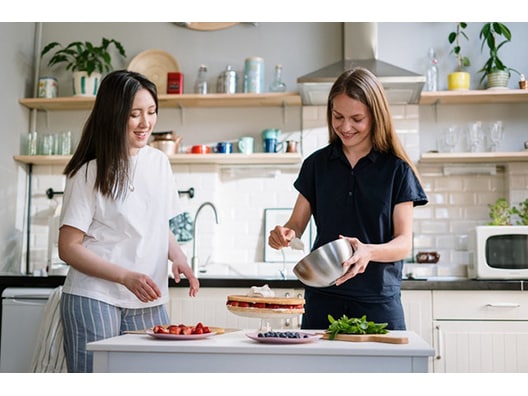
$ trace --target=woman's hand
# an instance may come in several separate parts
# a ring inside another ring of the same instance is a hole
[[[278,225],[271,231],[269,236],[268,241],[269,246],[275,249],[280,249],[284,247],[288,247],[291,240],[296,237],[295,231],[289,228]]]
[[[181,279],[180,274],[185,275],[189,282],[189,296],[193,297],[197,294],[200,287],[199,281],[194,274],[191,267],[187,263],[186,261],[173,261],[172,270],[174,277],[175,282],[179,283]]]
[[[145,303],[153,301],[158,299],[161,295],[161,291],[150,277],[144,274],[138,272],[128,271],[125,275],[123,281],[123,285],[135,295],[140,301]]]
[[[359,241],[359,239],[341,236],[339,237],[343,238],[349,241],[353,249],[354,253],[351,258],[341,263],[346,271],[345,274],[336,281],[336,287],[342,284],[348,280],[356,276],[357,274],[365,272],[368,264],[371,260],[371,250],[368,246]]]
[[[194,274],[192,269],[188,263],[187,259],[170,228],[168,229],[169,245],[169,253],[168,258],[172,263],[172,272],[176,283],[179,283],[181,279],[180,275],[183,274],[189,280],[189,296],[193,297],[197,294],[200,287],[199,281]]]

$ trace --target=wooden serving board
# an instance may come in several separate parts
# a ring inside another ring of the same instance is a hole
[[[366,335],[358,334],[337,334],[333,340],[356,342],[376,342],[396,344],[408,344],[408,337],[403,337],[393,336],[389,334],[364,334]],[[328,333],[322,333],[322,339],[329,340],[330,334]]]

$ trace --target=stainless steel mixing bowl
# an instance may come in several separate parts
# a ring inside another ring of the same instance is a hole
[[[353,255],[353,250],[347,239],[338,239],[319,247],[306,256],[295,265],[293,269],[294,274],[306,285],[314,287],[325,287],[333,285],[338,278],[342,276],[345,272],[341,264]]]

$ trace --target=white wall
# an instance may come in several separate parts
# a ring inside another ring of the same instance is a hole
[[[20,138],[29,128],[28,112],[17,103],[18,98],[25,97],[32,94],[30,82],[32,78],[34,23],[0,23],[0,62],[1,66],[0,117],[2,121],[0,155],[0,272],[18,268],[22,249],[24,226],[24,219],[26,211],[24,196],[25,191],[24,172],[20,172],[12,157],[20,151]]]

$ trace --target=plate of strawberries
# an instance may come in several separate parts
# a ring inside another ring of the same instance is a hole
[[[152,337],[160,339],[177,340],[193,340],[206,338],[216,334],[216,332],[211,330],[208,326],[205,326],[200,322],[195,325],[175,324],[167,325],[157,325],[150,329],[146,330],[146,334]]]

